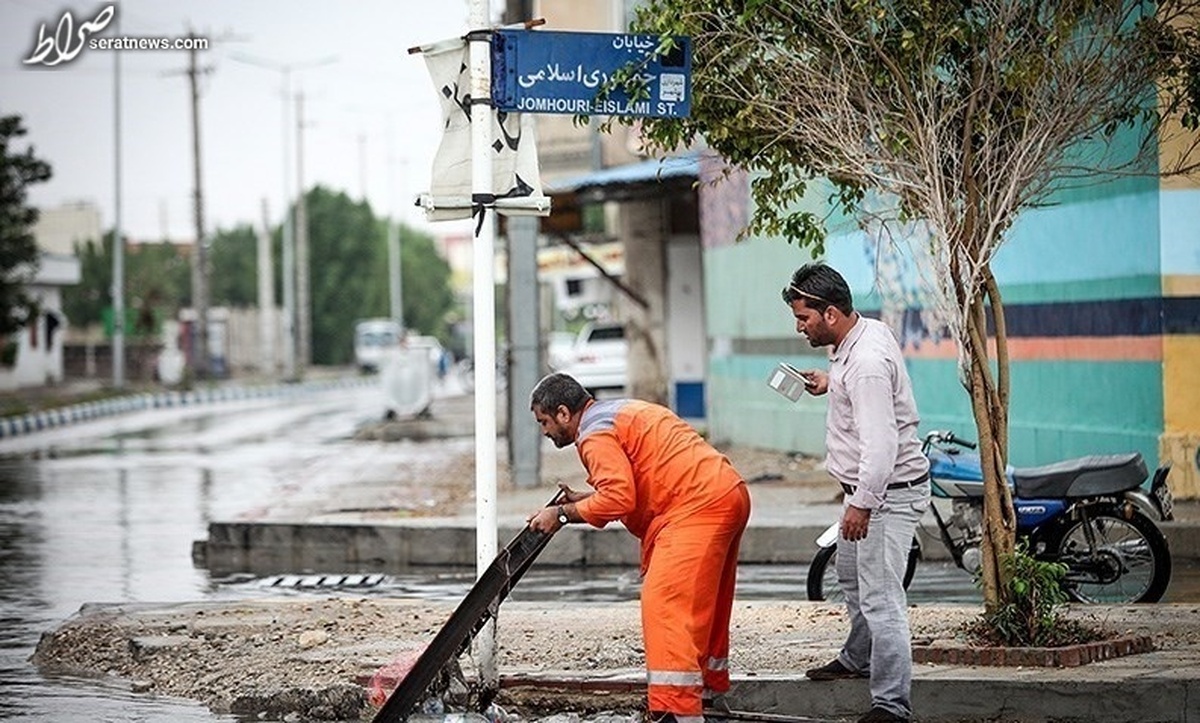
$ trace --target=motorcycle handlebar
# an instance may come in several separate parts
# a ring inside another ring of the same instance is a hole
[[[946,431],[936,431],[932,432],[927,435],[927,442],[942,442],[952,444],[974,450],[977,445],[973,442],[959,438],[951,431]]]

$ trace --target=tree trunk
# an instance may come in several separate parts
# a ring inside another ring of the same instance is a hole
[[[1007,466],[1007,408],[1009,393],[1008,356],[1002,304],[998,287],[988,267],[985,271],[984,291],[972,302],[969,315],[967,344],[970,362],[970,389],[973,411],[977,427],[981,466],[984,479],[984,518],[982,552],[982,585],[986,609],[991,612],[1005,602],[1009,582],[999,561],[1013,552],[1015,545],[1015,516],[1005,470]],[[997,358],[995,379],[993,378],[988,343],[985,297],[990,301],[995,325]]]

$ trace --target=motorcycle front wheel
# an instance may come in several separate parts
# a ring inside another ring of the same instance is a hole
[[[1086,519],[1075,520],[1063,527],[1048,549],[1047,559],[1064,563],[1068,566],[1065,589],[1071,599],[1078,602],[1112,604],[1158,602],[1166,591],[1171,576],[1171,560],[1165,536],[1151,520],[1137,512],[1128,518],[1115,508],[1106,508],[1089,514]],[[1088,537],[1095,541],[1094,547]]]
[[[836,568],[836,557],[837,543],[818,551],[810,565],[807,575],[807,594],[810,601],[844,602],[845,598],[837,579]],[[903,586],[907,590],[914,576],[920,553],[919,543],[914,537],[909,553],[903,582]]]

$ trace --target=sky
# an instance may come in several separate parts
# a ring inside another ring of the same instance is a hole
[[[40,27],[51,37],[67,12],[76,30],[115,5],[114,18],[91,38],[181,38],[191,30],[210,44],[196,55],[202,69],[200,112],[201,170],[206,232],[262,222],[264,198],[272,225],[282,220],[285,192],[294,197],[296,186],[295,101],[288,102],[288,169],[285,188],[283,66],[291,66],[292,92],[303,91],[305,117],[303,159],[304,187],[318,183],[368,201],[377,215],[394,215],[410,225],[438,235],[457,232],[452,223],[430,224],[411,200],[429,188],[430,167],[442,133],[438,102],[422,56],[407,54],[410,47],[461,35],[468,29],[469,3],[465,0],[139,0],[113,2],[0,0],[0,115],[21,115],[28,133],[11,151],[29,147],[52,166],[52,180],[29,188],[29,202],[41,208],[88,200],[101,208],[101,227],[108,231],[115,224],[115,154],[114,51],[90,47],[53,67],[23,61],[36,54]],[[120,51],[121,216],[125,234],[136,241],[193,240],[194,161],[187,49]]]

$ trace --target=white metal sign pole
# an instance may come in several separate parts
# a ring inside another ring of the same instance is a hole
[[[476,450],[477,576],[481,576],[497,555],[496,505],[496,386],[494,274],[492,218],[486,215],[475,238],[473,261],[473,312],[475,444]],[[476,197],[492,194],[492,108],[483,100],[490,98],[490,38],[479,31],[490,29],[488,0],[471,0],[469,26],[474,33],[470,36],[469,57],[471,83],[472,191]],[[499,684],[495,663],[495,626],[492,618],[477,637],[481,682],[485,690],[495,690]],[[490,209],[479,209],[484,214]]]

